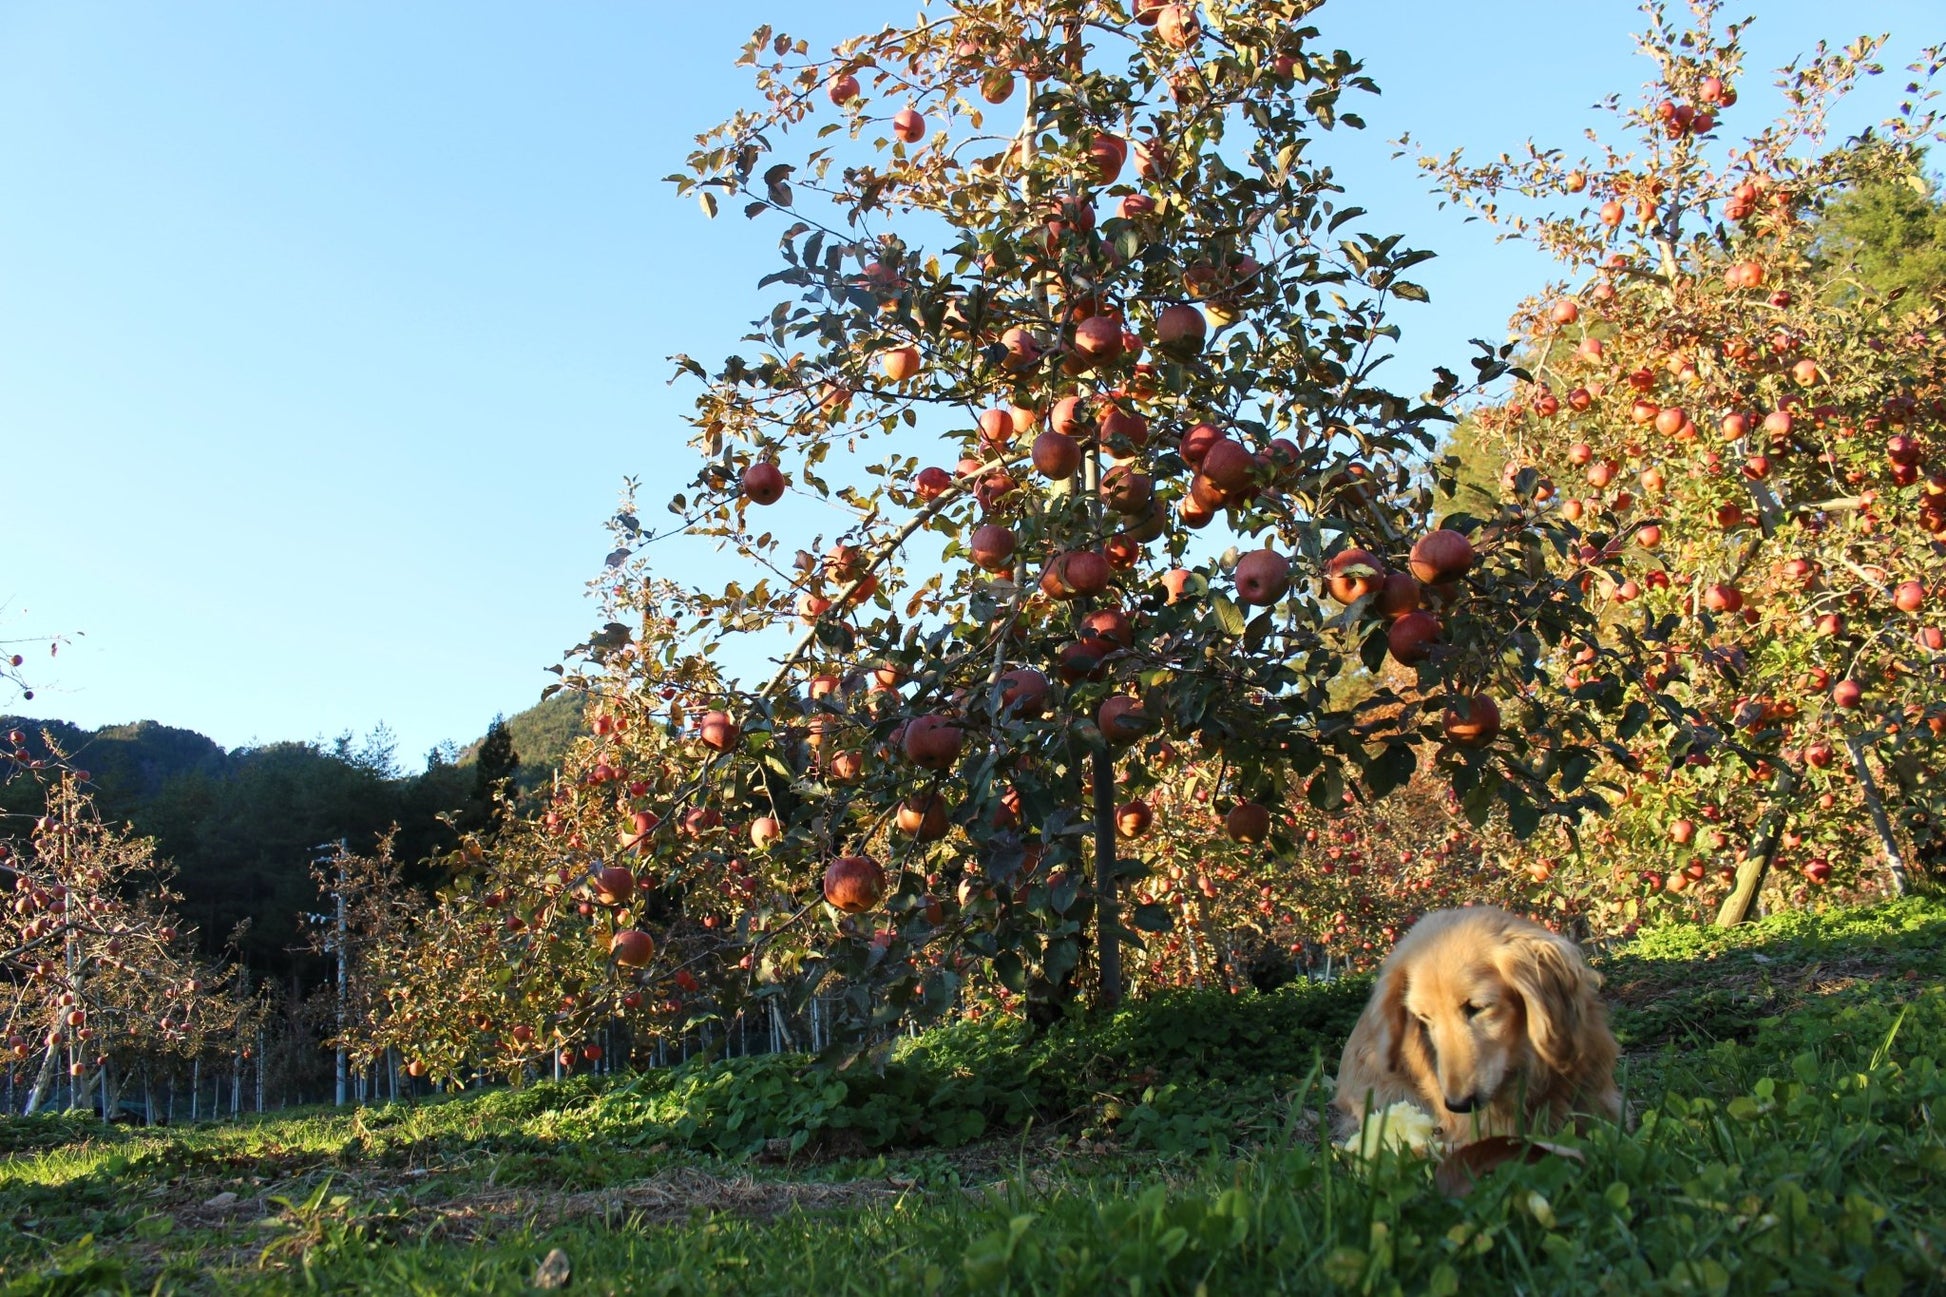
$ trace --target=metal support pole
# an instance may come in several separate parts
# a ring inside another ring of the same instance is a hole
[[[339,1043],[335,1055],[335,1106],[343,1107],[347,1101],[348,1057],[344,1039],[348,1015],[348,913],[346,893],[346,839],[340,838],[335,845],[337,870],[334,889],[335,911],[335,932],[332,944],[337,962],[337,991],[336,1022]]]

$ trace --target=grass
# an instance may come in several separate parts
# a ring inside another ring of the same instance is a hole
[[[0,1125],[0,1294],[120,1292],[524,1292],[554,1248],[572,1264],[574,1291],[664,1293],[1821,1292],[1946,1293],[1946,1137],[1933,1119],[1946,1092],[1946,903],[1911,901],[1819,916],[1788,916],[1730,934],[1681,929],[1650,934],[1604,961],[1635,1124],[1581,1140],[1581,1157],[1499,1169],[1462,1200],[1439,1194],[1427,1164],[1402,1160],[1359,1169],[1325,1142],[1319,1060],[1333,1058],[1366,989],[1356,984],[1240,996],[1178,994],[1030,1042],[1009,1024],[966,1024],[921,1037],[879,1075],[842,1079],[803,1073],[793,1059],[742,1059],[599,1084],[585,1080],[344,1114],[326,1111],[155,1132],[43,1117]]]

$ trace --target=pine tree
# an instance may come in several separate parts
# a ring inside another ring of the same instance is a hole
[[[1844,269],[1877,293],[1903,293],[1908,307],[1920,304],[1928,293],[1946,289],[1946,204],[1938,186],[1910,176],[1859,186],[1835,200],[1822,218],[1818,247],[1820,254],[1836,268]]]
[[[504,803],[495,802],[496,795],[504,791],[517,771],[520,759],[515,747],[512,734],[503,717],[497,714],[480,746],[476,762],[472,799],[489,827],[497,828],[504,814]]]

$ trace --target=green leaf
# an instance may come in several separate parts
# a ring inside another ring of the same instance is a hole
[[[1595,765],[1595,756],[1587,749],[1576,748],[1564,752],[1559,759],[1560,785],[1562,792],[1572,792],[1583,784]]]
[[[1384,796],[1407,782],[1416,769],[1416,754],[1409,745],[1389,745],[1384,752],[1367,766],[1364,772],[1366,783],[1374,796]]]
[[[1388,636],[1383,627],[1372,631],[1360,645],[1360,661],[1367,671],[1375,675],[1379,674],[1383,669],[1389,648]]]
[[[1026,973],[1024,964],[1019,954],[1012,950],[1002,950],[993,959],[994,972],[1004,986],[1016,994],[1024,993],[1026,988]]]
[[[1509,823],[1517,838],[1525,841],[1540,825],[1541,811],[1520,788],[1511,783],[1502,783],[1500,790],[1501,800],[1508,806]]]
[[[1241,610],[1228,596],[1220,592],[1213,592],[1210,597],[1210,603],[1219,625],[1224,634],[1232,638],[1240,636],[1245,628],[1245,619]]]
[[[1481,778],[1462,793],[1462,808],[1468,822],[1475,828],[1483,826],[1491,815],[1497,789],[1497,781],[1491,778]]]
[[[1139,930],[1157,934],[1169,932],[1173,926],[1173,918],[1171,913],[1166,907],[1156,904],[1142,904],[1134,907],[1129,916],[1130,925]]]
[[[1335,812],[1343,809],[1344,784],[1342,776],[1338,769],[1332,767],[1322,770],[1311,779],[1307,787],[1307,799],[1312,806],[1320,811]]]
[[[1344,224],[1366,214],[1366,209],[1359,207],[1349,207],[1341,210],[1334,215],[1329,222],[1327,228],[1327,232],[1334,232]]]

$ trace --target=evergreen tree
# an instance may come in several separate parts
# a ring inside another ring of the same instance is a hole
[[[1946,289],[1946,203],[1937,184],[1913,184],[1905,180],[1891,179],[1857,187],[1836,199],[1824,215],[1819,236],[1819,252],[1834,270],[1851,275],[1875,292],[1903,294],[1905,306],[1916,306],[1931,292]]]
[[[504,790],[513,778],[520,764],[512,734],[503,716],[497,714],[480,746],[475,765],[475,777],[472,797],[487,827],[497,828],[504,812],[504,804],[495,802],[495,795]]]

